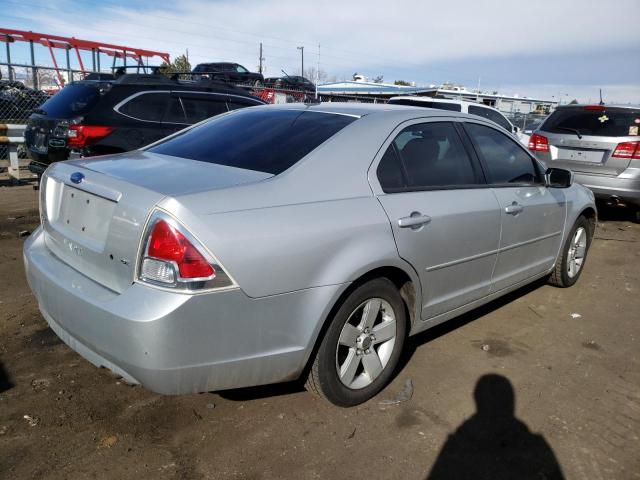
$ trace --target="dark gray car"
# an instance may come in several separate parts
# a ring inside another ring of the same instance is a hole
[[[623,202],[636,209],[636,217],[640,204],[640,107],[632,106],[587,105],[570,105],[560,107],[552,113],[537,131],[530,138],[529,149],[549,167],[558,167],[572,170],[575,175],[575,180],[591,189],[598,198],[616,203]]]

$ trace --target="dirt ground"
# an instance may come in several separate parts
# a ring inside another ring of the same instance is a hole
[[[603,210],[583,276],[574,288],[560,290],[540,282],[410,340],[402,368],[393,383],[374,400],[353,409],[339,409],[318,400],[295,383],[241,390],[176,397],[158,396],[138,386],[127,386],[105,370],[95,368],[61,342],[46,325],[27,286],[23,272],[21,231],[33,229],[37,222],[37,193],[29,186],[0,186],[0,478],[13,479],[159,479],[368,478],[372,479],[473,478],[481,472],[495,478],[556,478],[554,466],[570,479],[640,479],[640,225],[631,223],[631,215],[619,210]],[[409,379],[413,386],[412,398],[394,406],[381,403],[400,394]],[[511,391],[515,396],[515,417],[511,414]],[[480,410],[476,412],[475,391]]]

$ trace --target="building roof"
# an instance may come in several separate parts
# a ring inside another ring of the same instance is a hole
[[[395,96],[405,94],[418,94],[430,90],[430,87],[420,87],[402,86],[398,85],[369,82],[355,81],[346,81],[317,85],[318,93],[328,95],[384,95],[390,95]]]
[[[317,86],[318,93],[326,95],[360,95],[383,96],[415,95],[428,96],[444,96],[464,98],[473,100],[477,96],[483,98],[487,98],[551,104],[557,104],[557,100],[523,97],[514,95],[494,94],[482,93],[478,94],[463,88],[457,90],[440,88],[433,85],[418,87],[379,83],[356,81],[345,81],[322,84]]]

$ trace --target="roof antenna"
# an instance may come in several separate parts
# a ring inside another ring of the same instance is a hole
[[[600,100],[599,105],[604,105],[603,99],[602,96],[602,90],[601,88],[599,89],[600,95]]]

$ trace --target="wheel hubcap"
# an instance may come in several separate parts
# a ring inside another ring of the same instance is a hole
[[[576,231],[570,245],[567,260],[567,273],[570,278],[575,277],[581,269],[584,262],[584,258],[586,253],[587,241],[587,235],[586,231],[583,227],[579,227]]]
[[[388,302],[380,298],[371,298],[359,305],[350,315],[341,332],[336,352],[336,367],[339,378],[344,385],[352,389],[361,389],[371,384],[382,372],[386,366],[392,354],[396,336],[396,318],[394,310]]]

